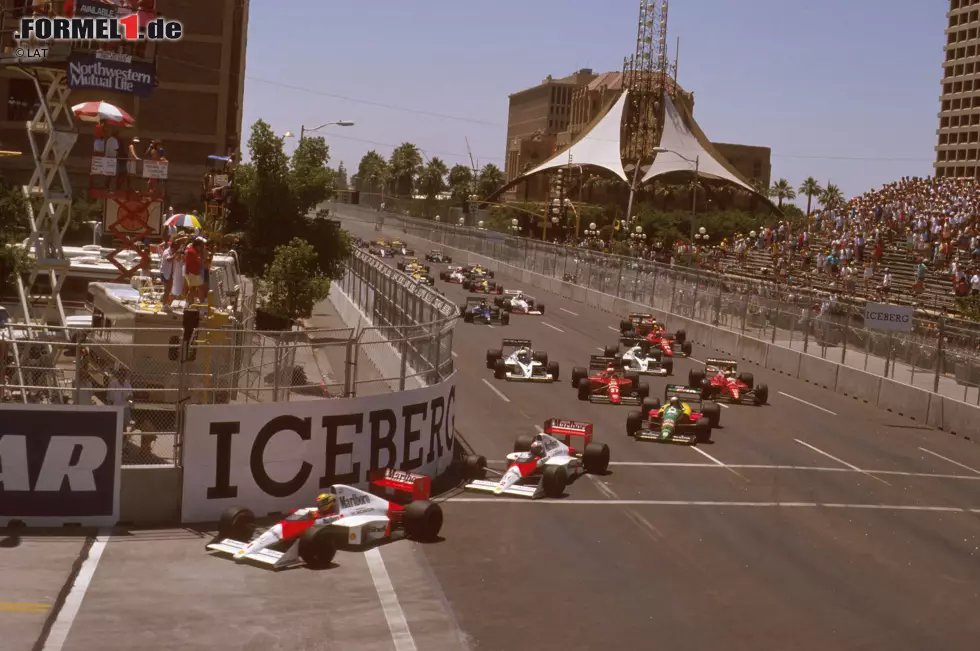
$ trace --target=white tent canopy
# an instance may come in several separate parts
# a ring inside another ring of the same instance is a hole
[[[569,157],[575,165],[590,165],[604,168],[614,173],[623,180],[628,182],[622,163],[620,146],[622,118],[628,92],[623,92],[615,104],[594,128],[567,150],[556,155],[538,167],[524,174],[523,178],[551,169],[563,167],[569,164]]]
[[[681,171],[694,172],[697,160],[699,176],[727,181],[756,193],[756,190],[740,179],[714,158],[702,145],[696,136],[684,122],[669,95],[665,95],[665,114],[664,127],[660,147],[669,151],[662,152],[657,154],[652,165],[642,180],[642,184],[661,175]]]

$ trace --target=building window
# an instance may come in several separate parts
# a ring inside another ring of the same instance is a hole
[[[35,87],[32,81],[23,79],[9,79],[9,96],[7,104],[7,121],[25,121],[33,118],[40,105]]]

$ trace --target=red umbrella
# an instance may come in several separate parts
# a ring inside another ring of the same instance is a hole
[[[101,101],[97,102],[88,102],[76,105],[72,107],[72,111],[76,118],[85,122],[98,122],[100,119],[110,124],[127,127],[135,125],[135,120],[126,112],[117,106],[104,102]]]

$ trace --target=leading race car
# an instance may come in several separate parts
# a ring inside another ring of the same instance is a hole
[[[638,373],[623,371],[622,361],[613,357],[591,356],[589,368],[575,367],[572,372],[572,385],[576,389],[579,400],[603,404],[628,405],[640,405],[649,394],[649,385],[645,382],[640,382]]]
[[[398,270],[411,273],[417,271],[423,272],[427,275],[430,274],[430,267],[427,265],[423,265],[419,263],[418,258],[414,257],[406,257],[403,262],[396,263]]]
[[[454,267],[452,266],[440,272],[439,278],[445,282],[463,284],[467,279],[467,275],[463,272],[463,268],[458,266]]]
[[[206,546],[207,550],[228,554],[234,561],[253,561],[278,569],[304,562],[310,568],[323,568],[329,566],[339,546],[360,546],[399,535],[419,540],[432,540],[437,537],[443,522],[441,506],[428,500],[432,482],[429,477],[408,472],[383,469],[371,475],[371,489],[391,495],[390,499],[346,485],[336,484],[319,496],[317,506],[296,510],[275,525],[261,531],[257,529],[254,515],[249,509],[232,507],[222,515],[217,536]]]
[[[647,313],[630,312],[626,319],[621,320],[620,325],[620,331],[623,336],[634,335],[641,336],[647,334],[659,325],[654,315]]]
[[[510,315],[496,307],[491,306],[488,302],[486,298],[476,297],[467,297],[466,304],[460,307],[464,322],[469,323],[483,323],[490,325],[495,321],[504,326],[509,325],[510,319]]]
[[[520,314],[541,315],[544,313],[544,304],[538,302],[532,297],[519,290],[505,290],[502,296],[495,299],[494,301],[496,305],[508,312]]]
[[[705,369],[692,369],[689,373],[689,386],[700,391],[705,399],[725,399],[731,402],[740,404],[747,399],[758,406],[766,404],[768,400],[769,391],[766,383],[754,384],[754,376],[750,373],[737,373],[737,361],[729,359],[714,359],[710,358],[705,361]]]
[[[643,375],[672,376],[674,362],[672,358],[664,358],[664,354],[660,348],[645,340],[639,340],[636,344],[627,348],[623,353],[619,353],[618,347],[607,347],[604,354],[608,357],[616,357],[620,359],[625,370],[634,372]]]
[[[495,282],[480,278],[467,278],[463,283],[463,289],[467,290],[472,293],[493,294],[502,295],[505,289],[501,286]]]
[[[558,362],[549,361],[547,352],[533,350],[531,340],[519,339],[503,339],[501,345],[501,349],[488,349],[486,355],[487,368],[493,370],[495,379],[505,379],[511,381],[554,382],[558,380],[560,371]]]
[[[543,432],[534,437],[521,435],[515,442],[514,452],[507,455],[508,467],[498,481],[479,479],[465,485],[466,489],[533,499],[544,497],[558,498],[563,496],[566,486],[580,474],[604,474],[608,467],[610,455],[607,444],[593,442],[593,424],[552,418],[544,423]],[[467,465],[474,468],[485,468],[486,462],[481,458],[467,460]]]
[[[692,446],[710,441],[713,427],[717,427],[720,422],[720,407],[714,403],[702,401],[700,391],[677,385],[668,385],[665,391],[665,404],[661,405],[660,399],[649,399],[644,401],[640,411],[631,412],[627,417],[626,428],[627,434],[637,440],[650,440],[660,442],[681,442]]]
[[[439,249],[434,249],[425,255],[425,260],[430,262],[441,263],[452,263],[452,258]]]

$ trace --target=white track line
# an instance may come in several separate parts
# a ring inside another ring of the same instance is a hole
[[[853,465],[814,446],[798,439],[793,439],[798,443],[855,471],[866,475],[887,485],[891,485],[887,481]]]
[[[552,329],[561,333],[564,333],[565,331],[550,324],[542,321],[541,324]]]
[[[731,407],[721,402],[717,402],[716,400],[716,404],[718,404],[720,408],[728,409]]]
[[[980,470],[975,469],[971,467],[939,454],[923,447],[918,448],[923,451],[948,462],[977,474],[980,475]]]
[[[58,613],[46,639],[42,651],[61,651],[64,646],[76,616],[91,582],[110,537],[110,530],[103,529],[98,532],[95,540],[89,549],[86,557],[81,566],[70,591]]]
[[[454,351],[452,351],[451,354],[454,358],[458,357],[457,353]]]
[[[603,482],[597,477],[591,474],[587,474],[588,478],[594,483],[598,490],[612,500],[619,500],[619,496]]]
[[[364,555],[385,615],[396,651],[416,651],[417,647],[410,631],[406,618],[399,602],[379,549],[375,547],[366,551]]]
[[[596,350],[604,352],[605,350],[604,348],[600,347],[596,347]]]
[[[690,356],[688,356],[687,359],[702,364],[706,363],[696,358],[694,358]]]
[[[606,500],[558,499],[539,499],[535,500],[514,498],[483,498],[453,497],[444,501],[448,502],[496,504],[506,503],[513,504],[579,505],[626,506],[685,506],[728,507],[810,508],[870,510],[980,514],[980,507],[968,508],[945,506],[828,503],[812,502],[767,502],[648,500]]]
[[[580,315],[576,313],[563,308],[559,308],[559,310],[560,310],[567,313],[568,314],[578,317]]]
[[[511,400],[491,383],[483,377],[482,381],[499,397],[508,404]]]
[[[787,397],[794,400],[830,414],[835,416],[839,415],[834,412],[799,398],[783,392],[779,391],[778,393],[783,396]]]
[[[617,328],[611,326],[607,326],[609,329],[615,332],[620,333],[620,330]]]
[[[693,446],[691,449],[707,458],[719,466],[728,470],[737,476],[744,480],[745,478],[735,470],[725,464],[719,460],[708,453],[702,450],[698,446]]]

